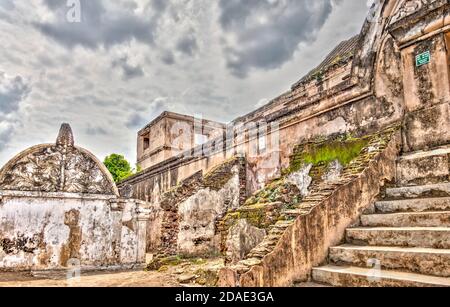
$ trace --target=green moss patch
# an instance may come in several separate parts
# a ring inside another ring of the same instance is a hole
[[[354,141],[346,142],[341,142],[327,143],[317,147],[313,146],[310,148],[306,148],[303,158],[305,163],[310,163],[314,165],[317,165],[321,163],[325,163],[327,164],[333,161],[338,160],[343,166],[347,166],[350,162],[360,154],[362,149],[368,144],[368,140],[364,139]]]
[[[370,139],[368,138],[355,139],[350,137],[344,137],[344,138],[336,140],[305,144],[295,148],[294,153],[291,157],[291,162],[288,169],[283,170],[283,175],[287,175],[298,171],[306,164],[313,164],[313,172],[323,170],[332,162],[338,160],[345,168],[349,163],[360,155],[362,150],[369,144]],[[317,170],[318,167],[321,170]]]
[[[285,181],[284,179],[280,179],[271,183],[251,197],[246,201],[245,206],[250,206],[260,204],[266,204],[270,203],[281,202],[294,205],[300,201],[299,197],[300,191],[295,185]]]
[[[282,213],[288,210],[295,209],[302,201],[301,193],[297,186],[287,181],[288,175],[298,171],[307,164],[313,164],[310,174],[314,181],[321,180],[321,177],[326,173],[331,162],[338,160],[344,167],[360,155],[362,151],[369,143],[369,138],[354,139],[346,136],[340,139],[330,141],[323,140],[298,146],[295,150],[291,158],[290,168],[283,171],[283,176],[273,181],[263,189],[257,192],[246,201],[245,205],[234,212],[230,212],[226,217],[224,221],[225,229],[230,229],[239,219],[246,219],[251,225],[262,229],[266,229],[278,221],[283,219],[285,215]]]

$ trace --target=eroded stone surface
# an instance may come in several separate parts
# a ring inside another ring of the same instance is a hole
[[[70,126],[64,124],[61,128],[56,144],[35,146],[23,152],[9,162],[0,172],[0,271],[30,271],[43,273],[67,269],[73,266],[87,271],[101,269],[133,268],[142,266],[145,262],[145,246],[147,211],[143,202],[130,199],[124,200],[118,198],[117,189],[107,170],[94,156],[84,149],[74,147],[74,140]]]
[[[250,225],[246,219],[241,219],[228,231],[228,235],[226,244],[227,250],[227,258],[231,263],[235,263],[245,258],[248,253],[260,243],[261,243],[266,235],[266,231]]]
[[[442,148],[428,153],[422,152],[407,156],[399,160],[397,166],[397,179],[399,185],[416,185],[420,184],[422,185],[435,183],[450,180],[450,148]]]
[[[395,228],[380,227],[376,228],[363,228],[347,229],[347,243],[364,244],[375,246],[391,246],[418,247],[433,248],[450,249],[450,228],[440,227],[401,227]]]
[[[238,208],[240,204],[239,193],[240,189],[239,174],[239,169],[235,166],[231,171],[233,175],[231,179],[219,190],[215,191],[209,188],[203,189],[180,204],[178,209],[179,219],[178,246],[178,253],[188,255],[199,255],[218,254],[220,251],[220,242],[221,238],[216,229],[216,224],[219,219],[225,215],[227,211]]]
[[[329,183],[338,182],[342,173],[344,169],[344,168],[338,160],[333,160],[328,167],[326,174],[324,174],[322,178],[324,181]],[[374,149],[373,148],[369,148],[369,152]]]
[[[376,211],[380,213],[385,213],[408,212],[419,212],[442,211],[450,211],[450,197],[444,197],[440,198],[422,198],[401,200],[385,201],[376,202],[375,207]]]
[[[450,279],[446,278],[392,271],[381,271],[379,274],[372,269],[353,267],[330,266],[332,265],[321,268],[313,269],[313,278],[318,282],[328,283],[334,286],[341,287],[446,287],[450,286]]]
[[[311,164],[307,164],[304,166],[298,171],[291,174],[287,177],[287,182],[294,184],[298,187],[302,196],[307,196],[309,193],[308,189],[312,182],[312,179],[309,174],[313,165]]]
[[[343,246],[330,248],[330,263],[348,265],[365,268],[373,268],[373,260],[379,260],[380,268],[384,269],[406,271],[428,275],[444,277],[450,277],[450,250],[431,249],[423,248],[416,248],[369,246],[358,246],[347,245]]]
[[[407,212],[388,214],[383,214],[363,215],[361,218],[361,225],[365,227],[434,227],[450,227],[450,211],[442,212]]]

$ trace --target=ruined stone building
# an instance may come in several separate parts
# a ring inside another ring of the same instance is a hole
[[[75,146],[72,131],[69,125],[63,124],[55,144],[38,145],[23,151],[7,163],[0,171],[0,271],[30,271],[36,275],[67,274],[67,269],[89,271],[143,268],[145,264],[146,223],[149,217],[145,202],[129,199],[121,199],[111,175],[102,163],[89,151]]]
[[[0,267],[65,267],[67,258],[80,259],[88,265],[134,265],[142,262],[142,253],[154,254],[153,268],[157,268],[164,258],[173,255],[195,257],[221,256],[227,264],[217,275],[217,284],[223,286],[288,286],[308,281],[338,286],[450,286],[450,0],[380,0],[375,2],[359,34],[339,44],[321,64],[268,104],[227,124],[165,112],[138,133],[137,143],[138,163],[142,168],[141,172],[119,184],[119,193],[100,164],[83,150],[60,142],[31,149],[15,158],[0,171],[0,243]],[[104,222],[115,229],[104,242],[89,243],[102,232]],[[45,208],[59,207],[49,217],[44,213],[30,214],[32,201]],[[58,240],[46,233],[47,225],[55,225],[64,235]],[[11,212],[28,218],[11,223]],[[84,213],[83,209],[103,216],[98,221]],[[88,236],[85,247],[79,240],[81,233]],[[63,200],[66,206],[57,206],[53,199]],[[31,232],[25,232],[29,223],[37,227]],[[105,254],[106,264],[98,259],[99,253]],[[99,209],[87,209],[90,202]]]
[[[359,34],[339,44],[322,63],[293,85],[291,89],[261,108],[226,125],[204,121],[193,124],[194,118],[186,120],[180,115],[164,113],[138,134],[138,162],[144,171],[120,184],[119,189],[132,191],[133,197],[150,202],[153,209],[148,226],[147,251],[156,255],[203,255],[222,254],[228,265],[219,275],[219,284],[235,286],[280,286],[313,279],[318,282],[336,285],[450,285],[449,247],[450,243],[449,197],[450,89],[450,2],[446,0],[381,0],[376,2]],[[372,258],[380,260],[382,270],[378,279],[367,278]],[[198,134],[203,135],[202,142],[194,142]],[[409,278],[404,271],[417,274]],[[175,125],[179,119],[186,124]]]

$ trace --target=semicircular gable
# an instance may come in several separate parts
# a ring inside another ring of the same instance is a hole
[[[56,144],[45,144],[32,147],[22,152],[9,161],[0,171],[0,190],[17,191],[42,192],[57,192],[86,194],[119,195],[118,190],[111,175],[104,165],[91,153],[85,149],[73,146],[73,136],[69,125],[63,125]]]

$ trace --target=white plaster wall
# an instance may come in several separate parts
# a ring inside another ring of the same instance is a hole
[[[105,267],[142,262],[138,241],[142,228],[136,217],[136,204],[132,202],[126,202],[123,210],[112,210],[108,197],[77,198],[57,197],[21,197],[3,196],[0,202],[0,269],[27,270],[43,270],[64,268],[67,262],[67,251],[65,257],[63,252],[64,246],[70,246],[70,227],[65,224],[66,214],[72,210],[79,213],[79,219],[77,227],[81,229],[81,239],[79,245],[75,244],[80,262],[82,267]],[[6,240],[16,242],[14,250],[4,250]],[[35,239],[27,240],[27,244],[16,243],[19,236]],[[145,232],[145,222],[143,227]]]
[[[178,246],[179,253],[191,255],[208,254],[218,253],[220,245],[220,234],[217,234],[215,229],[216,221],[221,218],[227,213],[229,209],[235,209],[239,207],[239,194],[240,190],[239,177],[239,170],[236,165],[232,170],[233,176],[221,190],[217,191],[209,189],[202,189],[179,205],[179,215],[180,219],[179,223]],[[194,243],[200,239],[200,244]]]

